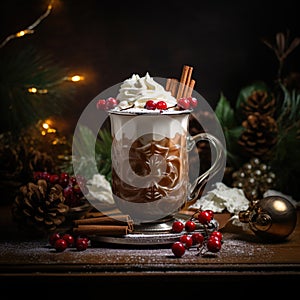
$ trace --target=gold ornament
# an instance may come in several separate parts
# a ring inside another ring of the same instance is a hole
[[[268,241],[278,241],[286,239],[294,230],[296,225],[297,219],[297,214],[296,209],[290,201],[283,197],[279,196],[269,196],[258,200],[252,201],[252,202],[248,209],[239,213],[239,220],[243,223],[249,223],[250,229],[259,237]]]

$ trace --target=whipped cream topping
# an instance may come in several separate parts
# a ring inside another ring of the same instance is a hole
[[[147,71],[146,76],[142,77],[136,74],[133,74],[132,77],[126,80],[122,83],[120,87],[119,92],[116,98],[119,102],[119,104],[115,109],[120,110],[125,109],[131,107],[135,109],[140,109],[144,110],[145,105],[148,100],[159,101],[165,101],[168,108],[174,107],[177,103],[176,98],[171,95],[171,92],[165,90],[164,87],[154,80]]]

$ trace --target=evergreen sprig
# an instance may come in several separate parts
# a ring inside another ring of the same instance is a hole
[[[50,54],[38,50],[32,46],[18,48],[11,48],[1,49],[0,54],[0,94],[1,100],[0,108],[1,132],[10,131],[16,134],[21,130],[34,124],[41,120],[53,115],[59,115],[67,106],[74,95],[75,91],[75,86],[71,83],[65,80],[68,73],[68,68],[60,66]],[[30,93],[27,89],[34,87],[40,90],[44,90],[46,93]]]

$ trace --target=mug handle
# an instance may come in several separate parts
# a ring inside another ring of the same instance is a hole
[[[214,147],[215,151],[215,158],[210,168],[194,180],[193,184],[190,184],[188,197],[186,205],[193,204],[197,200],[202,192],[203,187],[207,184],[209,178],[211,178],[217,174],[220,170],[224,164],[223,163],[225,160],[225,150],[221,142],[217,138],[212,135],[204,132],[188,137],[187,146],[187,151],[191,151],[194,146],[201,140],[210,142],[210,144]]]

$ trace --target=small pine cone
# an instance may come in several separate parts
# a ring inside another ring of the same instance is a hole
[[[246,120],[242,122],[242,125],[245,129],[239,138],[238,143],[243,149],[248,154],[252,157],[260,157],[264,156],[267,157],[271,152],[272,148],[277,142],[278,133],[278,129],[277,124],[274,118],[270,116],[265,116],[258,113],[254,113],[249,115]]]
[[[274,95],[271,94],[266,91],[262,90],[257,90],[252,92],[252,94],[248,97],[246,101],[241,104],[242,111],[245,116],[247,117],[252,114],[257,112],[261,115],[265,116],[269,116],[273,117],[275,112],[275,99]]]
[[[31,150],[28,156],[28,167],[30,171],[30,173],[33,173],[37,171],[43,171],[53,173],[55,173],[55,163],[52,157],[46,153],[38,150]]]
[[[242,189],[247,199],[251,201],[261,199],[266,191],[275,187],[276,183],[276,178],[275,173],[272,172],[270,166],[265,163],[261,162],[260,158],[252,158],[246,163],[238,170],[233,172],[232,177],[233,182],[232,185],[233,187]]]
[[[12,214],[13,218],[19,225],[23,225],[33,227],[39,231],[45,232],[45,233],[53,231],[65,221],[69,208],[68,206],[64,204],[65,199],[63,195],[63,188],[58,184],[49,187],[45,179],[40,179],[36,184],[31,182],[20,187],[19,192],[15,198],[12,207]]]

